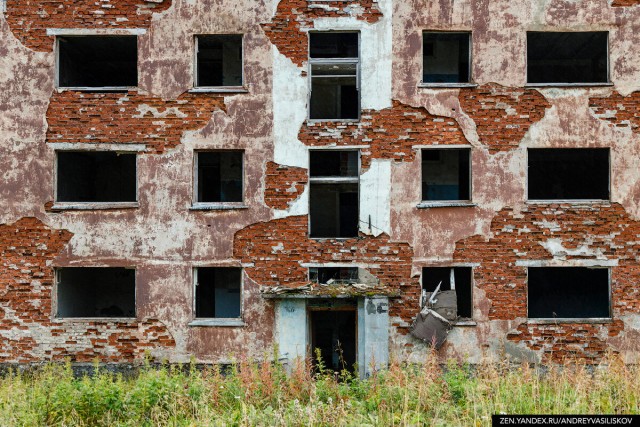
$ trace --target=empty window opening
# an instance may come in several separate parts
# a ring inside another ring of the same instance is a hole
[[[609,200],[609,148],[601,149],[528,149],[528,199],[533,200]]]
[[[470,149],[424,149],[422,152],[422,200],[427,201],[457,201],[462,200],[466,201],[470,200]]]
[[[58,151],[57,156],[57,178],[56,201],[61,202],[133,202],[137,201],[136,192],[136,153],[121,153],[102,151],[81,152],[69,151]]]
[[[310,41],[311,94],[310,103],[310,119],[319,120],[338,120],[343,119],[354,120],[359,118],[360,103],[359,86],[359,33],[309,33]]]
[[[196,37],[197,62],[196,71],[196,86],[201,87],[233,87],[242,86],[243,82],[243,68],[242,35],[200,35]]]
[[[206,152],[197,152],[197,177],[196,186],[197,202],[206,203],[243,202],[243,151],[208,151]]]
[[[609,270],[604,268],[562,267],[537,267],[528,269],[528,318],[560,319],[585,318],[610,318]]]
[[[309,269],[310,281],[322,284],[350,284],[359,283],[359,271],[358,267],[313,267]]]
[[[472,294],[472,267],[424,267],[422,277],[422,286],[425,291],[433,293],[441,282],[440,291],[455,290],[457,301],[457,316],[463,318],[472,318],[473,305]]]
[[[240,318],[241,314],[241,268],[227,267],[200,267],[195,270],[196,281],[195,304],[196,318]]]
[[[336,238],[356,237],[358,233],[359,214],[358,209],[359,202],[358,151],[310,151],[310,237],[329,238]]]
[[[57,317],[78,318],[110,318],[135,317],[136,313],[135,306],[135,269],[104,267],[69,267],[57,269]]]
[[[317,352],[319,352],[323,363],[326,368],[336,371],[348,370],[353,371],[356,360],[356,314],[355,310],[319,310],[310,312],[312,351],[312,357],[316,367],[318,363]]]
[[[62,36],[57,38],[59,63],[58,78],[59,87],[116,88],[134,87],[138,85],[137,66],[137,36]]]
[[[527,32],[527,76],[529,83],[608,83],[608,32]]]
[[[462,33],[454,32],[423,32],[423,83],[470,83],[470,38],[471,34],[467,32]]]

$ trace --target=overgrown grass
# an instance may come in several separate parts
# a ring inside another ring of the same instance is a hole
[[[144,366],[136,377],[128,378],[101,370],[91,377],[75,378],[70,365],[48,365],[35,372],[23,374],[13,372],[0,379],[0,426],[62,425],[67,426],[153,426],[160,425],[183,426],[272,425],[408,425],[479,426],[490,425],[490,414],[567,413],[640,414],[640,369],[636,366],[626,366],[617,358],[612,356],[595,369],[578,364],[541,370],[526,365],[514,366],[493,363],[470,367],[452,362],[443,368],[433,362],[408,366],[392,362],[388,370],[377,372],[369,380],[361,380],[345,372],[335,375],[322,369],[314,373],[306,363],[297,364],[289,376],[279,364],[259,364],[244,360],[234,365],[224,375],[216,367],[197,371],[193,366],[182,368],[172,366]]]

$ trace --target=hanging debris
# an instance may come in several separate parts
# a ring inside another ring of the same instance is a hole
[[[444,343],[452,326],[451,322],[457,320],[457,299],[455,289],[444,291],[440,291],[441,281],[433,293],[427,293],[423,291],[421,302],[421,310],[412,324],[410,328],[410,333],[416,338],[423,341],[437,349],[439,349]]]

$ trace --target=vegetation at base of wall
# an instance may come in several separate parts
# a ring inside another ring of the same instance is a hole
[[[9,372],[0,379],[0,426],[137,426],[328,425],[381,426],[398,425],[489,426],[491,414],[538,414],[542,413],[583,414],[640,414],[640,367],[625,365],[617,356],[608,356],[598,367],[577,364],[544,368],[504,363],[487,363],[472,367],[452,361],[443,367],[435,363],[433,356],[423,365],[408,365],[392,362],[388,369],[375,372],[369,379],[361,380],[345,371],[338,374],[325,370],[321,363],[314,371],[306,362],[295,364],[289,376],[281,365],[241,360],[224,373],[215,366],[198,371],[193,364],[185,367],[144,365],[136,376],[126,377],[100,369],[92,376],[75,377],[70,364],[51,364],[27,373]]]

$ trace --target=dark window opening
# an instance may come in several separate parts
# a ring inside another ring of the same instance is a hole
[[[57,187],[56,196],[58,202],[136,202],[136,153],[96,152],[74,152],[58,151],[57,156]]]
[[[358,58],[359,36],[357,32],[348,32],[344,33],[336,32],[309,32],[310,44],[310,58]]]
[[[356,314],[355,310],[330,310],[326,311],[310,311],[312,351],[313,365],[317,367],[319,361],[317,357],[316,349],[319,351],[322,362],[325,368],[335,371],[349,370],[353,372],[356,361]]]
[[[457,313],[460,318],[472,318],[473,307],[472,290],[472,267],[423,267],[422,282],[423,289],[427,292],[434,292],[440,282],[440,291],[445,291],[452,290],[452,279],[453,279],[457,302]],[[451,273],[453,270],[453,278]]]
[[[563,319],[580,318],[610,318],[609,270],[604,268],[562,267],[539,267],[535,268],[528,268],[528,318],[558,318]]]
[[[197,202],[205,203],[228,202],[243,202],[243,151],[217,151],[215,152],[197,152]]]
[[[359,277],[359,271],[358,267],[311,267],[309,270],[309,277],[312,282],[323,284],[349,284],[358,283]]]
[[[608,83],[608,32],[527,32],[527,74],[529,83]]]
[[[311,90],[310,107],[310,119],[320,120],[359,119],[360,102],[358,79],[359,74],[358,33],[310,33]]]
[[[552,149],[528,149],[528,200],[570,200],[574,199],[593,200],[609,200],[609,149]]]
[[[196,296],[195,300],[196,312],[196,318],[240,318],[241,312],[241,269],[230,267],[201,267],[196,270]]]
[[[358,177],[358,151],[326,151],[313,151],[310,156],[310,177]]]
[[[57,289],[57,317],[86,318],[92,317],[107,318],[135,317],[135,270],[123,268],[74,267],[57,269],[58,284]]]
[[[423,32],[423,83],[468,83],[470,79],[470,33]]]
[[[426,149],[422,151],[422,200],[429,201],[439,201],[470,200],[470,149]]]
[[[203,87],[230,86],[242,86],[243,80],[242,35],[201,35],[196,37],[197,47],[197,79],[196,86]]]
[[[357,237],[358,233],[358,184],[311,184],[310,189],[310,209],[311,237],[328,238],[340,238]]]
[[[59,71],[58,75],[59,87],[85,87],[89,88],[110,87],[134,87],[138,85],[137,66],[137,36],[62,36],[57,38],[59,53]]]

